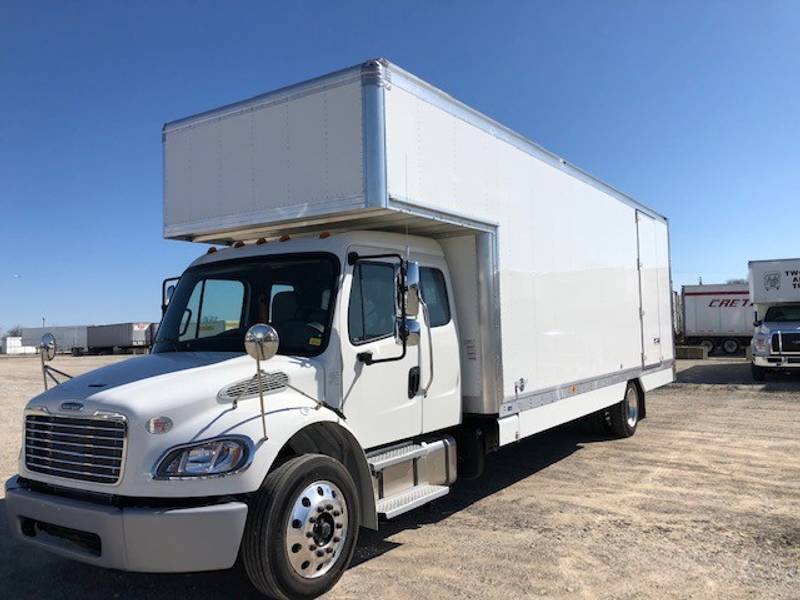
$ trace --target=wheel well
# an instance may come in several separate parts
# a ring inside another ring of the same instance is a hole
[[[644,389],[639,379],[634,379],[629,382],[633,383],[636,387],[638,391],[640,400],[640,413],[639,420],[646,418],[646,394]]]
[[[307,426],[293,435],[280,450],[270,470],[275,469],[292,457],[308,454],[322,454],[340,461],[350,473],[359,491],[361,510],[361,525],[377,530],[378,524],[371,474],[363,450],[349,431],[334,422],[318,422]]]

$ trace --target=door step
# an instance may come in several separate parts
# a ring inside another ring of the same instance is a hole
[[[407,445],[389,449],[367,457],[371,470],[375,474],[393,465],[419,458],[428,455],[429,449],[425,443],[412,443]]]
[[[388,519],[393,518],[422,505],[445,495],[449,492],[449,486],[426,484],[417,486],[411,489],[389,497],[378,500],[376,505],[377,513]]]

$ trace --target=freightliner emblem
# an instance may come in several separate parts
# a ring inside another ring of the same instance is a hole
[[[60,409],[66,411],[79,411],[83,409],[84,405],[79,402],[64,402],[60,404]]]

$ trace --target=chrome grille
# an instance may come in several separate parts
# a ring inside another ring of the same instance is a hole
[[[254,375],[253,377],[229,385],[219,391],[218,398],[223,401],[231,401],[253,397],[258,395],[258,381]],[[280,391],[286,388],[289,380],[288,376],[282,372],[261,373],[261,380],[264,393],[272,393]]]
[[[78,418],[43,415],[27,415],[25,423],[25,465],[31,471],[64,478],[115,485],[121,477],[126,440],[126,422],[121,418]]]

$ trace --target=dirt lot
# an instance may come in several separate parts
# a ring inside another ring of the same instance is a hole
[[[450,495],[428,508],[415,511],[387,524],[379,534],[363,531],[355,562],[328,598],[638,598],[800,598],[800,379],[783,377],[755,386],[742,359],[719,359],[702,362],[682,361],[678,383],[648,395],[648,417],[631,440],[605,440],[572,426],[537,436],[492,455],[482,480],[456,484]],[[0,523],[0,595],[7,598],[243,598],[256,596],[241,572],[154,576],[103,571],[15,544],[3,519]],[[42,387],[35,358],[0,359],[0,474],[5,478],[15,472],[23,404]],[[55,365],[69,372],[83,371],[117,358],[59,358]]]

